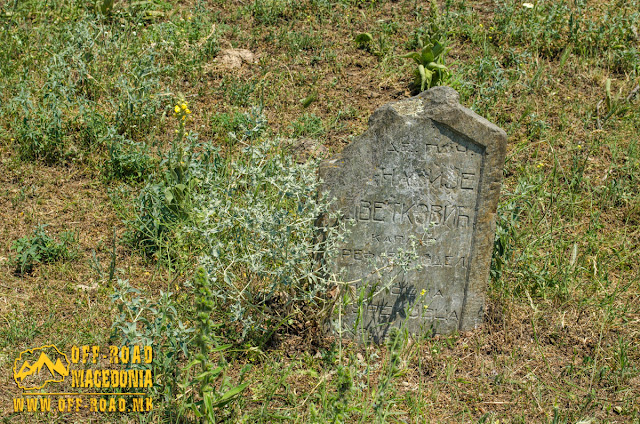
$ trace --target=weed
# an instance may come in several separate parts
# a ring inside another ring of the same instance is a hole
[[[251,102],[251,96],[256,88],[255,84],[252,81],[246,82],[228,75],[225,75],[222,81],[221,87],[231,104],[237,106],[248,106]]]
[[[315,423],[340,423],[347,422],[347,420],[352,413],[357,412],[357,407],[353,404],[354,380],[352,367],[342,365],[338,365],[335,370],[335,376],[329,387],[325,387],[320,396],[319,402],[321,407],[318,409],[312,405],[311,410],[311,417]]]
[[[620,116],[627,112],[629,109],[628,103],[629,99],[623,100],[619,94],[614,97],[611,92],[611,79],[607,77],[605,84],[605,99],[598,102],[596,106],[596,112],[595,117],[597,122],[597,126],[600,130],[604,123],[612,117],[616,116]],[[601,105],[604,103],[605,106],[601,112]]]
[[[7,313],[6,325],[0,326],[0,345],[4,348],[13,348],[23,343],[31,343],[38,335],[42,334],[43,327],[37,324],[37,320],[32,316],[14,311]]]
[[[169,237],[180,239],[182,228],[194,219],[194,197],[206,175],[217,172],[220,159],[215,148],[209,144],[199,144],[195,134],[187,134],[185,124],[190,111],[184,102],[175,106],[175,115],[178,122],[176,137],[171,149],[163,157],[160,163],[158,173],[152,174],[136,199],[134,218],[127,223],[132,230],[131,243],[140,248],[147,255],[153,255],[157,258],[167,257],[176,259],[169,249]]]
[[[393,380],[401,376],[402,374],[401,364],[402,360],[401,355],[404,348],[406,346],[408,334],[406,329],[393,329],[390,333],[387,341],[388,355],[388,361],[378,384],[372,404],[376,417],[377,423],[386,423],[390,408],[393,402],[393,398],[390,394]]]
[[[132,287],[128,281],[118,278],[115,291],[111,298],[118,311],[112,325],[112,337],[119,345],[126,346],[141,345],[153,347],[153,366],[154,383],[151,395],[162,397],[162,403],[167,414],[174,414],[176,409],[174,402],[181,391],[178,384],[182,376],[182,371],[180,366],[182,359],[189,355],[188,346],[194,329],[187,327],[181,319],[172,293],[161,293],[158,301],[152,301],[142,295],[139,290]]]
[[[308,314],[317,309],[322,299],[321,294],[328,284],[314,258],[331,243],[317,241],[313,223],[326,208],[324,199],[316,197],[315,163],[297,164],[292,159],[279,152],[274,141],[266,140],[245,148],[241,156],[229,163],[226,172],[210,173],[202,182],[204,197],[199,197],[198,215],[204,217],[196,230],[205,242],[207,254],[201,258],[201,264],[206,268],[213,286],[212,292],[228,325],[223,330],[234,342],[249,339],[263,346],[280,327],[286,327],[301,319],[309,320]]]
[[[551,2],[539,3],[533,8],[527,8],[516,2],[501,2],[499,11],[496,15],[495,23],[498,33],[503,34],[509,44],[531,46],[541,53],[544,57],[557,58],[570,44],[576,53],[589,57],[599,57],[601,62],[615,65],[620,72],[628,72],[638,68],[638,56],[633,54],[634,49],[633,44],[637,38],[637,31],[635,27],[639,14],[636,0],[623,7],[612,4],[605,7],[603,13],[590,16],[584,12],[588,7],[584,1],[575,1],[573,8],[567,2]]]
[[[517,236],[517,228],[521,212],[521,208],[518,204],[518,196],[509,196],[509,200],[499,205],[497,213],[496,224],[496,231],[490,271],[491,278],[495,282],[500,279],[508,261],[512,258],[515,240]]]
[[[261,24],[270,26],[293,18],[302,8],[302,4],[294,0],[254,0],[253,4],[249,6],[249,8],[255,20]]]
[[[162,1],[150,1],[146,2],[134,2],[130,4],[126,11],[128,16],[132,21],[132,23],[143,22],[149,22],[162,19],[171,11],[172,7],[170,3]]]
[[[418,43],[419,53],[409,53],[400,57],[413,59],[417,65],[414,83],[416,87],[419,87],[420,92],[445,82],[449,75],[448,69],[444,64],[444,58],[445,48],[435,36],[429,37],[425,36],[424,38],[419,38]]]
[[[141,181],[151,173],[155,165],[155,159],[151,156],[148,146],[143,142],[136,142],[119,135],[112,130],[107,142],[108,158],[104,164],[104,175],[107,180],[119,179],[126,181]]]
[[[252,107],[249,111],[242,114],[238,121],[238,127],[228,133],[229,139],[231,144],[239,143],[245,145],[258,139],[265,130],[267,126],[267,122],[261,107]]]
[[[32,272],[36,264],[43,263],[49,263],[64,259],[66,260],[71,259],[77,254],[71,246],[77,242],[77,232],[67,231],[60,234],[60,240],[50,237],[45,229],[48,225],[39,225],[34,231],[32,235],[23,237],[15,241],[12,246],[17,255],[11,258],[12,266],[15,266],[15,272],[20,275]]]
[[[312,113],[305,113],[297,118],[296,121],[292,122],[292,132],[291,137],[295,138],[302,137],[307,137],[316,138],[322,135],[325,131],[322,119],[314,114]]]
[[[225,142],[225,144],[230,144],[232,140],[228,135],[229,133],[238,131],[244,122],[244,115],[238,111],[234,113],[217,113],[210,118],[210,124],[211,130],[218,138],[222,138]]]
[[[199,399],[192,395],[188,396],[182,406],[185,410],[190,411],[197,417],[208,423],[215,423],[220,416],[219,409],[232,402],[248,387],[249,383],[242,383],[244,375],[251,367],[244,367],[236,384],[232,384],[226,374],[227,365],[222,354],[232,345],[221,345],[216,334],[216,326],[211,317],[215,309],[215,303],[208,274],[203,268],[198,268],[194,277],[196,296],[196,323],[195,344],[198,351],[186,369],[196,366],[200,368],[195,377],[189,378],[181,387],[184,391],[191,392],[191,387],[195,385]],[[220,358],[217,368],[212,362],[210,356],[215,353],[219,354]]]
[[[16,143],[20,157],[24,160],[41,160],[47,163],[54,163],[63,159],[67,154],[67,135],[64,127],[63,114],[56,101],[51,101],[40,104],[33,101],[30,90],[23,86],[20,95],[13,99],[14,103],[22,112],[13,124],[16,129]]]
[[[459,88],[463,94],[472,98],[473,102],[471,109],[480,114],[486,115],[490,113],[497,102],[504,96],[505,92],[509,86],[510,81],[507,74],[499,61],[493,56],[485,56],[477,59],[473,65],[469,69],[469,74],[457,83],[455,88]]]
[[[134,140],[143,138],[152,128],[156,113],[160,106],[160,102],[157,93],[158,87],[157,70],[154,54],[148,54],[140,58],[135,64],[131,72],[126,76],[120,76],[115,84],[120,92],[120,99],[115,119],[118,133]]]
[[[359,48],[370,50],[370,45],[373,40],[373,36],[369,33],[361,33],[356,36],[354,40],[358,47]]]
[[[11,200],[12,207],[16,208],[23,202],[27,199],[35,198],[37,189],[35,185],[31,185],[29,186],[25,186],[21,187],[19,193],[14,196]]]
[[[110,15],[113,8],[113,0],[102,0],[99,4],[99,8],[101,13],[106,16]]]
[[[381,57],[386,56],[392,47],[388,39],[390,35],[396,32],[397,28],[395,23],[382,22],[381,24],[382,30],[375,39],[371,33],[360,33],[354,39],[358,48],[363,49],[376,56]]]
[[[321,37],[317,35],[304,32],[292,31],[287,30],[283,32],[281,39],[284,47],[286,46],[292,55],[298,54],[303,51],[318,51],[322,49],[323,41]]]

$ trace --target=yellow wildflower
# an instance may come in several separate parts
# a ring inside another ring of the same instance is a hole
[[[180,107],[177,105],[176,104],[174,110],[176,114],[180,112]]]
[[[181,106],[182,109],[185,110],[187,109],[187,103],[185,102],[186,103],[182,103]]]

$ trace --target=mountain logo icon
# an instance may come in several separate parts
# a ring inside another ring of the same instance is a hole
[[[59,350],[55,345],[47,345],[40,347],[26,350],[20,353],[19,357],[15,360],[13,369],[14,379],[20,389],[26,390],[43,389],[47,383],[54,382],[62,382],[69,373],[69,361],[66,355]]]

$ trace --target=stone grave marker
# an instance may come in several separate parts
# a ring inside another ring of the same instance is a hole
[[[384,339],[392,327],[398,327],[405,321],[410,334],[423,334],[429,331],[443,334],[473,329],[483,322],[485,288],[488,282],[495,230],[495,217],[501,185],[507,137],[504,131],[460,104],[458,93],[447,87],[436,87],[409,99],[381,106],[370,118],[368,130],[347,146],[341,154],[323,163],[320,170],[324,190],[337,200],[333,207],[348,223],[349,231],[331,265],[342,282],[354,282],[357,294],[365,286],[368,299],[362,306],[358,333],[365,333],[376,341]],[[345,313],[342,321],[344,329],[353,327],[358,315],[355,307]],[[326,218],[323,225],[333,225]]]

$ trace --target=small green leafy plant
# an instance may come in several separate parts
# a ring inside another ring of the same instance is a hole
[[[627,112],[630,108],[628,103],[632,95],[629,96],[626,100],[620,95],[613,96],[611,92],[611,79],[607,77],[605,84],[605,99],[597,103],[595,116],[598,129],[601,129],[604,123],[614,116],[621,116]],[[605,107],[602,113],[600,107],[604,101]]]
[[[16,253],[16,256],[11,258],[11,262],[15,269],[16,274],[22,275],[32,272],[36,264],[41,263],[49,263],[64,259],[72,259],[76,253],[70,246],[77,242],[77,234],[72,231],[68,231],[61,233],[59,241],[49,236],[45,229],[47,225],[39,225],[31,236],[25,236],[15,241],[12,246]]]
[[[154,158],[150,154],[148,146],[143,142],[136,142],[116,133],[111,129],[110,140],[107,144],[108,152],[109,156],[104,165],[103,172],[107,180],[140,181],[150,174],[155,164]]]
[[[418,65],[415,71],[415,83],[416,87],[420,87],[420,92],[440,84],[449,76],[449,72],[447,68],[444,64],[444,58],[445,48],[435,36],[426,36],[422,38],[418,38],[418,45],[421,52],[414,52],[401,56],[403,58],[409,58],[414,60]]]
[[[373,40],[373,36],[369,33],[361,33],[356,36],[354,40],[358,47],[358,48],[365,49],[369,49],[370,45]]]

